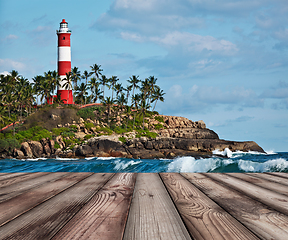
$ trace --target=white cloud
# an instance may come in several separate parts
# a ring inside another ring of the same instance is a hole
[[[18,61],[15,61],[11,59],[0,59],[0,71],[2,71],[6,72],[8,70],[10,71],[14,69],[14,70],[21,71],[25,69],[26,67],[27,66],[23,63]]]
[[[186,32],[179,32],[177,31],[166,34],[164,37],[153,37],[149,39],[159,44],[162,44],[167,47],[180,46],[185,49],[189,51],[193,51],[200,52],[204,50],[221,52],[223,54],[233,54],[238,51],[238,49],[235,44],[232,43],[226,40],[221,39],[217,39],[211,36],[203,36],[190,33]]]

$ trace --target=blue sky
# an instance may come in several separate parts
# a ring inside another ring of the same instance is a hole
[[[77,66],[81,71],[90,70],[90,66],[95,63],[100,64],[108,78],[116,74],[124,85],[131,75],[139,75],[142,80],[152,75],[158,78],[158,84],[166,92],[165,101],[156,107],[159,113],[186,117],[194,121],[203,119],[209,128],[217,132],[222,139],[233,140],[254,140],[266,150],[288,151],[288,7],[287,0],[128,0],[80,1],[0,0],[0,73],[9,72],[14,69],[29,79],[48,70],[56,70],[57,37],[56,32],[62,19],[66,19],[72,32],[71,40],[72,50],[72,67]]]

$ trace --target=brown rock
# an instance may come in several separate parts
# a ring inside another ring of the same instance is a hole
[[[29,158],[32,158],[33,156],[32,150],[31,149],[28,143],[29,142],[24,142],[21,144],[21,148],[20,149],[24,154],[26,156]]]
[[[14,150],[13,152],[15,153],[13,154],[15,158],[16,157],[18,159],[23,159],[25,157],[23,152],[21,150],[15,149]]]
[[[34,156],[37,158],[42,157],[43,152],[43,148],[41,143],[37,141],[30,141],[29,144],[30,147]]]

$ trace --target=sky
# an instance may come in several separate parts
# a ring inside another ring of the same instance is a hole
[[[47,1],[35,0],[0,0],[0,73],[7,73],[14,69],[30,80],[35,76],[51,70],[57,70],[57,37],[56,32],[62,19],[66,19],[71,32],[72,67],[77,66],[81,72],[89,70],[92,64],[100,64],[106,77],[116,75],[125,86],[132,75],[139,75],[141,81],[150,76],[156,76],[158,85],[165,91],[165,102],[157,104],[156,109],[160,114],[180,116],[188,118],[194,121],[203,120],[209,128],[215,131],[221,139],[241,141],[254,141],[267,151],[288,151],[288,7],[287,0],[105,0],[65,1],[51,0]]]

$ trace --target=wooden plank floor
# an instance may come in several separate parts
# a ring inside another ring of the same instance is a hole
[[[103,240],[134,239],[175,239],[179,240],[186,239],[246,239],[288,239],[288,173],[282,173],[181,173],[77,173],[72,173],[6,173],[0,175],[0,239],[99,239]]]

